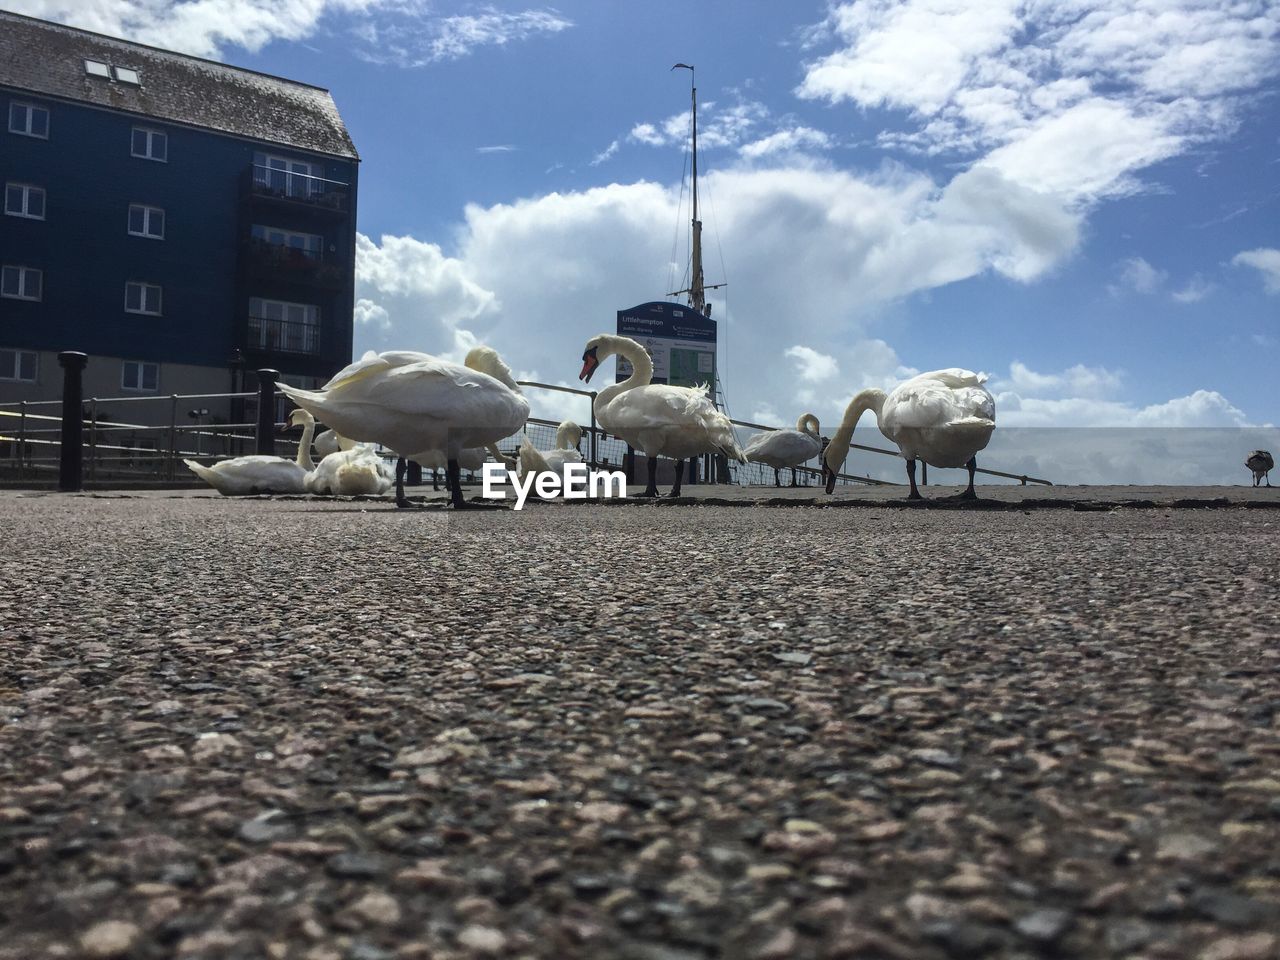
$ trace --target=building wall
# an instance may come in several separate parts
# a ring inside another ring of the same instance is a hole
[[[61,350],[81,350],[95,359],[122,358],[163,363],[165,393],[203,392],[207,369],[220,369],[216,392],[230,390],[228,371],[239,346],[241,363],[251,369],[265,364],[295,375],[325,376],[350,361],[354,282],[356,163],[170,124],[154,124],[136,116],[0,89],[0,181],[37,184],[46,190],[45,220],[0,216],[0,263],[37,267],[43,271],[43,297],[39,303],[0,297],[0,347],[38,350],[51,355]],[[261,277],[249,281],[243,263],[249,224],[265,220],[270,225],[323,233],[327,255],[344,270],[341,281],[322,290]],[[308,211],[264,204],[245,191],[250,166],[262,151],[313,161],[328,179],[350,184],[349,207],[345,215],[317,217]],[[245,356],[249,296],[273,296],[270,290],[322,303],[320,351],[310,356],[260,350]],[[8,133],[9,103],[15,99],[50,109],[48,140]],[[125,311],[125,283],[133,279],[155,284],[163,288],[162,316],[146,316]],[[161,240],[128,235],[128,207],[135,202],[165,210],[165,237]],[[135,124],[160,129],[168,135],[167,163],[131,156],[131,134]],[[42,355],[41,378],[61,371]],[[0,400],[26,388],[0,383]],[[120,394],[118,373],[115,387],[102,383],[104,395]]]

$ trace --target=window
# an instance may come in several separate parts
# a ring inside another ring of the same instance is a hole
[[[140,79],[138,73],[134,70],[130,68],[120,67],[117,66],[112,68],[116,80],[121,83],[136,85],[140,85]]]
[[[161,315],[161,298],[162,290],[161,286],[135,281],[129,281],[126,285],[125,310],[128,312],[155,315]]]
[[[316,305],[270,300],[255,297],[250,299],[249,344],[258,348],[295,353],[316,353],[319,348],[319,309]]]
[[[132,128],[131,151],[132,156],[163,162],[167,162],[167,134],[162,131],[140,127]]]
[[[323,192],[324,184],[320,177],[321,169],[319,165],[304,161],[278,156],[259,154],[255,174],[255,180],[273,193],[290,197],[310,198]]]
[[[251,230],[253,238],[264,243],[285,248],[298,254],[316,260],[321,259],[323,247],[323,236],[291,231],[255,224]]]
[[[42,188],[27,184],[13,183],[7,183],[5,193],[5,213],[9,215],[43,220],[45,216],[45,192]]]
[[[38,355],[34,352],[28,351],[0,349],[0,380],[36,382],[37,378],[37,367]]]
[[[153,392],[158,389],[158,364],[136,361],[124,361],[122,365],[122,388],[127,390]]]
[[[132,235],[158,239],[164,239],[165,216],[164,209],[137,204],[131,204],[128,209],[128,233]]]
[[[49,128],[49,111],[45,108],[26,103],[12,102],[10,105],[8,127],[9,132],[29,136],[47,139]]]
[[[87,75],[105,78],[110,78],[110,70],[107,63],[90,59],[84,59],[85,71]]]
[[[3,297],[38,301],[42,299],[42,271],[34,268],[5,264],[0,272],[0,293]]]

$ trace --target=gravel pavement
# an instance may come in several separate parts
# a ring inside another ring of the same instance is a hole
[[[0,506],[0,960],[70,957],[353,960],[538,957],[661,960],[826,958],[1065,957],[1274,960],[1280,940],[1280,510],[1092,508],[1106,496],[1077,496],[1081,509],[927,510],[537,505],[520,512],[395,511],[384,503],[197,496],[26,496],[8,492]]]

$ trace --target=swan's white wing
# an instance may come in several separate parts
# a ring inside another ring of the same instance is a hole
[[[956,369],[919,375],[903,383],[889,394],[881,411],[880,422],[889,429],[938,427],[971,418],[995,421],[994,397],[982,387],[979,375]]]
[[[652,384],[624,391],[597,412],[598,419],[607,431],[618,435],[651,454],[662,454],[679,458],[719,450],[744,463],[745,456],[738,444],[731,423],[714,405],[701,389]]]
[[[397,367],[419,362],[434,361],[438,358],[429,354],[413,351],[387,351],[380,354],[373,351],[367,351],[364,355],[334,375],[321,389],[332,389],[341,382],[373,372],[384,371],[393,367]]]

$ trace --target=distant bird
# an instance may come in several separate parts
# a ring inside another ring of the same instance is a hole
[[[881,433],[897,445],[906,462],[910,486],[909,499],[922,499],[915,481],[916,459],[936,467],[968,467],[968,487],[959,497],[963,499],[976,499],[974,484],[977,452],[985,448],[995,427],[995,398],[982,386],[987,376],[958,368],[951,368],[921,374],[902,383],[887,394],[880,389],[866,389],[855,395],[849,403],[840,426],[827,449],[825,459],[828,469],[826,492],[832,492],[837,472],[850,447],[854,429],[863,412],[870,410],[875,413]]]
[[[763,463],[775,469],[775,486],[781,486],[779,472],[782,467],[791,467],[791,487],[797,486],[795,468],[820,454],[822,449],[822,441],[819,435],[820,427],[817,417],[810,413],[805,413],[798,420],[795,429],[770,430],[757,434],[749,440],[744,450],[748,461]]]
[[[1269,480],[1269,472],[1274,466],[1274,459],[1268,450],[1254,450],[1246,459],[1245,464],[1253,473],[1253,486],[1258,487],[1262,480],[1266,480],[1265,486],[1271,487]]]
[[[745,464],[746,458],[736,439],[731,421],[717,409],[703,389],[651,383],[654,365],[642,344],[630,338],[601,334],[590,339],[586,345],[580,379],[587,382],[604,359],[617,353],[631,363],[633,371],[628,380],[605,387],[594,400],[594,412],[602,428],[643,452],[648,460],[648,482],[642,497],[658,497],[656,482],[657,456],[676,459],[676,479],[669,496],[679,496],[685,459],[707,453],[720,453]]]
[[[251,455],[218,462],[206,467],[188,458],[183,462],[199,477],[225,496],[247,495],[268,493],[285,494],[304,493],[306,478],[313,465],[310,456],[310,449],[315,420],[303,410],[295,410],[289,415],[292,426],[303,425],[304,433],[294,460],[268,455]]]
[[[571,462],[583,462],[583,456],[577,448],[583,434],[582,428],[573,420],[564,420],[557,427],[554,449],[543,451],[537,450],[527,436],[523,439],[519,449],[520,475],[530,472],[553,472],[562,475],[564,464]]]
[[[321,390],[306,390],[280,383],[280,387],[292,400],[345,437],[358,442],[378,443],[399,455],[396,470],[396,504],[402,508],[414,505],[404,495],[405,460],[421,451],[439,450],[445,452],[452,505],[458,510],[469,506],[462,493],[458,459],[463,449],[494,443],[519,431],[527,419],[530,407],[507,366],[490,347],[473,347],[462,365],[413,351],[370,352],[338,373]]]

